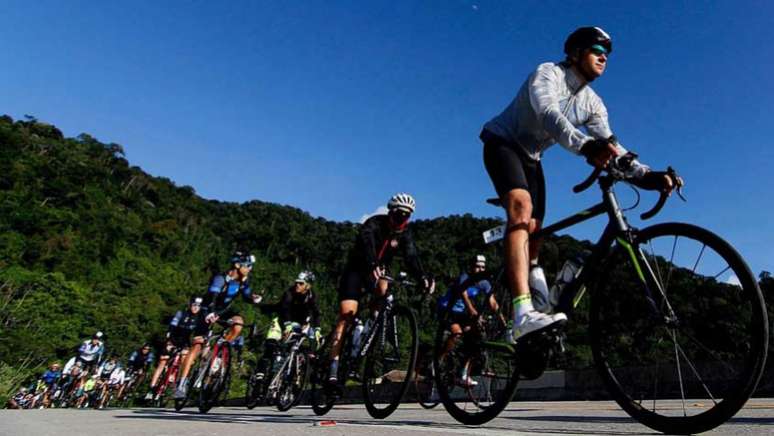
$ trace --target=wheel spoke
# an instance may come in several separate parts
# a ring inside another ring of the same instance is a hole
[[[672,329],[670,332],[674,346],[676,364],[681,396],[683,412],[683,416],[687,416],[687,412],[685,404],[685,395],[684,386],[679,356],[678,352],[678,348],[676,336],[676,332]]]
[[[692,271],[695,275],[696,269],[703,255],[706,248],[706,244],[703,244],[699,254],[694,265],[692,269]]]
[[[704,389],[709,396],[713,403],[718,404],[711,392],[709,388],[704,381],[691,361],[686,354],[681,346],[676,341],[676,347],[687,363],[697,379]]]
[[[676,250],[678,237],[676,234],[674,237],[670,258],[668,263],[669,267],[669,268],[665,285],[668,288],[671,278],[674,266],[674,258]]]
[[[714,274],[713,279],[717,280],[720,276],[730,269],[732,268],[729,266],[728,266],[721,271],[715,275]]]

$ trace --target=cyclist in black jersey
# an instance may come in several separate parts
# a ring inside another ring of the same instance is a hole
[[[342,336],[347,325],[352,323],[357,312],[359,301],[366,291],[372,291],[375,297],[385,297],[389,283],[383,277],[385,273],[383,265],[388,265],[397,253],[402,256],[411,275],[429,291],[435,283],[426,276],[410,231],[408,227],[410,217],[415,209],[415,200],[407,193],[398,193],[391,198],[387,205],[388,215],[376,215],[367,219],[360,228],[355,244],[349,255],[347,264],[340,280],[338,292],[340,306],[338,319],[335,327],[330,357],[332,362],[329,375],[329,382],[337,383],[338,360],[341,352]]]
[[[302,271],[297,277],[294,284],[285,291],[277,304],[273,305],[277,315],[273,320],[264,344],[264,351],[256,371],[256,379],[262,380],[271,357],[279,342],[295,328],[302,328],[307,325],[307,335],[319,343],[320,331],[320,312],[316,295],[312,290],[312,283],[315,278],[313,273],[309,271]]]
[[[162,372],[172,354],[173,350],[177,349],[180,352],[183,359],[189,352],[190,347],[194,344],[202,344],[209,330],[204,320],[204,314],[201,309],[203,298],[198,296],[192,296],[189,301],[187,310],[177,312],[170,322],[166,336],[166,342],[159,354],[159,362],[151,378],[148,394],[146,396],[147,401],[152,399],[154,390],[158,382]]]

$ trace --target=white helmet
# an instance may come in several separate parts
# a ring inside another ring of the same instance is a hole
[[[297,283],[307,283],[312,282],[316,279],[315,278],[314,274],[310,271],[303,271],[298,274],[296,281],[295,279],[296,284]]]
[[[485,267],[486,265],[486,259],[484,255],[480,255],[480,254],[475,256],[475,260],[474,264],[477,266]]]
[[[93,335],[93,339],[101,339],[103,337],[103,333],[100,331],[98,331]]]
[[[413,213],[415,209],[416,205],[414,198],[410,194],[406,193],[398,193],[393,196],[390,199],[387,206],[390,211],[396,209],[405,211],[409,213]]]

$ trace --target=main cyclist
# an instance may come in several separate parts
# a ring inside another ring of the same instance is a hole
[[[202,303],[205,314],[205,323],[211,326],[218,321],[226,320],[229,326],[223,338],[227,341],[232,342],[240,335],[244,320],[231,305],[239,295],[246,302],[256,305],[260,303],[262,299],[260,295],[254,294],[250,286],[249,277],[255,262],[255,256],[236,251],[230,259],[231,267],[227,272],[215,276],[212,280]],[[195,341],[184,361],[182,366],[181,375],[175,395],[175,399],[181,399],[185,397],[187,388],[187,378],[191,368],[202,348],[202,344]]]
[[[539,240],[529,240],[529,234],[540,229],[545,214],[545,184],[541,163],[542,154],[548,147],[557,142],[570,151],[585,157],[588,163],[598,168],[605,167],[609,161],[627,153],[613,135],[608,123],[607,109],[600,98],[588,85],[604,73],[612,48],[612,41],[609,35],[599,27],[580,27],[569,36],[564,45],[565,61],[558,63],[543,63],[528,77],[513,100],[503,112],[485,124],[480,136],[484,144],[484,164],[507,215],[507,234],[504,242],[508,281],[513,296],[514,314],[512,340],[566,320],[564,313],[545,314],[534,310],[530,296],[530,277],[534,281],[544,280],[542,273],[529,275],[529,267],[538,265]],[[626,175],[640,188],[669,192],[683,181],[675,180],[664,172],[654,171],[634,159]],[[547,289],[544,283],[533,283],[533,288]]]
[[[361,226],[353,248],[350,252],[346,266],[339,283],[338,296],[340,305],[338,319],[335,327],[330,355],[331,363],[328,380],[330,384],[336,384],[338,380],[338,366],[342,345],[342,339],[346,326],[352,323],[357,312],[359,301],[365,290],[372,291],[375,298],[382,298],[387,294],[388,282],[384,277],[385,271],[383,266],[390,263],[395,254],[401,254],[409,271],[426,290],[432,290],[435,283],[426,276],[410,231],[408,227],[410,217],[416,206],[414,198],[407,193],[399,193],[392,196],[387,205],[388,213],[384,215],[376,215],[369,218]]]
[[[303,271],[298,274],[294,284],[284,292],[281,299],[276,305],[277,318],[273,319],[264,344],[264,351],[256,372],[256,380],[259,381],[263,379],[271,357],[279,342],[284,336],[289,334],[293,329],[308,326],[307,335],[319,342],[320,330],[320,312],[316,295],[312,290],[312,283],[315,278],[313,273],[309,271]]]

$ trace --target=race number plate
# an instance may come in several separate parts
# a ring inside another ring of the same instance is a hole
[[[504,238],[506,228],[505,224],[498,226],[483,232],[483,236],[485,244],[489,244],[500,240]]]

